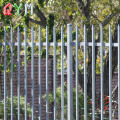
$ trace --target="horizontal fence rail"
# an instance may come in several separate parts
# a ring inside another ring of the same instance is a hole
[[[88,47],[91,47],[91,57],[92,55],[91,64],[91,76],[92,82],[91,95],[91,104],[92,102],[91,109],[91,120],[95,120],[96,115],[95,110],[96,112],[96,95],[95,97],[96,91],[96,60],[95,62],[96,53],[95,48],[100,46],[100,120],[104,120],[104,82],[104,74],[103,76],[104,70],[103,66],[104,64],[104,54],[103,56],[104,46],[109,48],[109,76],[109,103],[109,120],[112,120],[112,77],[113,72],[112,71],[112,48],[117,46],[118,50],[118,119],[120,120],[120,64],[120,29],[118,24],[118,43],[112,43],[112,38],[111,25],[109,25],[109,42],[104,44],[103,31],[102,23],[100,26],[100,42],[95,42],[95,29],[93,24],[91,29],[92,31],[91,35],[92,41],[87,43],[87,32],[85,24],[84,27],[84,41],[79,43],[79,30],[77,25],[76,28],[76,35],[75,42],[73,42],[73,35],[72,37],[73,28],[72,24],[67,24],[67,43],[64,42],[64,30],[62,25],[61,30],[61,42],[57,42],[56,35],[56,29],[54,25],[53,30],[53,42],[49,42],[49,35],[48,28],[46,25],[46,42],[42,42],[41,36],[41,28],[39,25],[39,42],[35,42],[35,37],[33,25],[31,28],[31,42],[27,43],[27,27],[24,28],[24,42],[20,42],[20,35],[21,35],[19,26],[17,29],[17,41],[19,42],[14,42],[13,35],[13,29],[11,26],[11,31],[10,42],[7,43],[6,30],[4,26],[4,42],[0,42],[0,46],[4,47],[4,85],[4,120],[7,120],[7,82],[6,84],[7,79],[7,75],[6,71],[7,67],[7,46],[11,46],[10,49],[11,59],[10,57],[11,65],[11,71],[10,84],[11,88],[10,90],[11,94],[10,95],[11,101],[10,116],[11,120],[15,119],[14,118],[14,108],[13,110],[14,104],[13,97],[14,79],[13,75],[14,73],[13,69],[14,59],[14,55],[13,51],[15,46],[17,46],[17,73],[18,71],[17,78],[17,115],[17,119],[20,120],[21,118],[20,93],[21,95],[20,81],[21,83],[20,74],[21,69],[20,58],[21,46],[23,46],[24,52],[24,100],[24,119],[27,120],[29,119],[27,109],[28,111],[28,77],[27,73],[29,70],[27,69],[28,59],[27,46],[31,46],[31,84],[31,118],[32,120],[36,119],[35,112],[35,98],[36,100],[35,91],[35,62],[34,58],[35,54],[35,47],[38,46],[38,88],[39,86],[38,93],[38,114],[37,119],[42,120],[42,86],[43,82],[42,77],[42,57],[41,55],[42,47],[45,46],[46,53],[45,54],[45,88],[46,98],[45,102],[46,104],[44,109],[46,110],[45,116],[46,120],[50,120],[50,115],[49,92],[50,94],[49,86],[50,82],[49,69],[49,50],[52,45],[53,49],[53,72],[52,76],[53,82],[53,119],[56,120],[57,118],[57,108],[61,109],[60,114],[61,114],[60,119],[63,120],[65,119],[65,95],[64,84],[65,80],[64,75],[64,51],[66,45],[67,68],[67,119],[70,120],[76,119],[77,120],[81,119],[88,120],[88,107],[87,90],[89,86],[87,85],[88,81],[87,61]],[[80,80],[79,71],[79,52],[81,46],[83,46],[84,55],[83,64],[84,69],[83,72],[84,73],[83,78],[83,91],[84,101],[83,105],[84,107],[83,111],[84,111],[83,117],[80,116],[79,99],[79,78]],[[57,50],[57,46],[61,48],[60,51],[61,76],[60,81],[61,81],[60,85],[61,87],[60,91],[61,101],[60,106],[57,106]],[[75,96],[73,93],[73,69],[75,72],[75,89],[76,87]],[[75,47],[75,59],[73,59],[73,47]],[[73,104],[74,97],[75,97],[75,109]],[[74,69],[73,67],[73,64],[75,65]]]
[[[119,44],[117,43],[112,43],[112,47],[118,47]],[[100,47],[101,47],[101,43],[97,42],[97,44],[95,41],[95,46]],[[78,42],[78,46],[84,46],[84,42]],[[87,41],[86,46],[92,46],[92,42],[88,42]],[[103,48],[104,46],[109,47],[109,43],[103,43]],[[71,42],[71,44],[70,42],[71,46],[76,46],[76,42]],[[41,42],[41,46],[46,46],[46,42]],[[54,43],[52,42],[47,44],[49,45],[47,46],[54,46]],[[6,47],[7,46],[11,46],[11,43],[6,42]],[[13,46],[18,46],[18,42],[14,42],[16,43],[13,43]],[[56,46],[61,46],[61,43],[56,42]],[[20,46],[25,46],[25,43],[20,43]],[[34,46],[39,46],[39,43],[34,43]],[[27,46],[32,46],[32,44],[31,43],[27,43]],[[63,46],[67,46],[67,43],[63,43]],[[5,43],[0,43],[0,45],[4,45]]]

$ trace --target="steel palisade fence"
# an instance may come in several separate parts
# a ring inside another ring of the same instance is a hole
[[[87,42],[87,36],[86,27],[84,24],[84,42],[78,42],[78,28],[76,25],[76,42],[72,42],[72,24],[68,24],[67,27],[67,43],[64,43],[64,38],[63,27],[61,27],[61,43],[57,43],[56,40],[56,29],[57,28],[53,27],[53,43],[49,43],[48,32],[48,27],[46,27],[46,42],[41,43],[41,29],[39,25],[39,41],[38,43],[34,43],[34,30],[32,26],[31,29],[31,43],[27,43],[27,29],[25,26],[24,30],[25,34],[25,38],[24,43],[20,43],[20,37],[19,26],[17,29],[17,36],[18,42],[13,43],[13,29],[11,26],[11,42],[9,43],[6,42],[6,29],[4,26],[4,43],[0,43],[0,45],[4,45],[4,120],[7,120],[6,103],[6,46],[11,46],[11,120],[13,120],[13,47],[17,45],[18,72],[18,120],[20,120],[20,46],[24,46],[25,50],[24,59],[25,63],[24,64],[24,72],[25,78],[24,76],[25,100],[25,118],[23,119],[27,120],[27,46],[32,46],[31,57],[31,62],[32,68],[31,66],[32,93],[32,120],[34,120],[34,46],[38,46],[39,48],[39,101],[39,120],[42,120],[41,113],[41,97],[42,99],[41,92],[41,46],[45,46],[46,48],[46,120],[49,120],[49,89],[48,84],[49,80],[48,71],[48,54],[49,56],[48,50],[49,46],[53,46],[54,47],[53,52],[54,52],[53,59],[54,57],[53,66],[54,70],[53,78],[54,86],[53,90],[54,94],[54,120],[56,120],[56,89],[56,46],[61,46],[61,120],[64,120],[64,64],[64,59],[63,61],[64,53],[64,46],[67,46],[67,119],[69,120],[73,120],[73,76],[74,75],[70,73],[73,73],[72,56],[72,47],[76,45],[76,120],[79,120],[79,113],[78,86],[79,82],[78,77],[78,46],[83,46],[84,48],[84,120],[87,120],[87,66],[86,62],[87,56],[87,46],[91,46],[92,48],[92,120],[95,120],[95,46],[99,46],[100,47],[101,59],[101,70],[100,75],[101,75],[100,79],[101,83],[101,120],[105,119],[104,118],[103,113],[103,94],[104,96],[103,83],[104,79],[103,78],[103,46],[105,46],[109,47],[109,120],[112,120],[112,47],[118,47],[118,119],[120,120],[120,28],[118,24],[118,43],[112,43],[112,40],[111,25],[109,25],[109,43],[103,43],[103,28],[101,24],[100,25],[100,43],[96,43],[94,38],[95,34],[94,25],[92,25],[92,42]]]

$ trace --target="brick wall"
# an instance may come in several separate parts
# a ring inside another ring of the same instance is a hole
[[[100,100],[100,95],[101,91],[100,93],[101,88],[100,83],[100,76],[96,76],[96,102]],[[112,80],[112,91],[118,83],[118,74],[116,73],[115,72]],[[108,87],[109,87],[109,86],[108,85]],[[116,99],[117,101],[117,98]]]
[[[38,70],[39,70],[38,65],[38,57],[34,57],[34,108],[35,118],[39,117],[38,116],[39,108],[39,85],[38,87],[39,83]],[[32,101],[31,90],[32,86],[31,75],[31,61],[29,61],[27,68],[27,100],[31,105]],[[42,81],[41,84],[42,86],[41,91],[42,97],[46,92],[46,66],[45,62],[46,64],[46,59],[42,59],[41,68],[42,66],[41,71],[41,77]],[[53,60],[52,56],[49,56],[49,92],[52,92],[53,88]],[[21,70],[20,75],[20,93],[23,97],[25,92],[24,87],[24,65],[22,65],[22,63],[24,60],[25,59],[21,58],[20,69]],[[17,79],[18,71],[17,73],[18,69],[17,66],[17,62],[14,58],[14,63],[16,64],[16,68],[13,74],[13,95],[16,96],[17,94],[17,86],[18,82]],[[45,120],[46,118],[46,105],[45,100],[42,99],[42,120]],[[0,75],[1,84],[2,86],[1,85],[2,91],[2,98],[4,98],[4,76],[2,72]],[[52,118],[52,109],[53,109],[50,105],[49,110],[49,116],[51,120]],[[10,79],[6,78],[8,84],[9,82],[10,84]],[[9,83],[7,86],[7,89],[8,87]],[[10,76],[8,77],[10,78]],[[8,94],[10,94],[9,92]]]
[[[39,71],[38,64],[38,57],[34,57],[34,102],[35,118],[39,117],[38,116],[39,108],[39,102],[38,104],[39,96],[39,89],[38,84],[39,86],[38,75],[38,69]],[[31,104],[32,100],[31,93],[32,84],[31,86],[31,61],[29,61],[27,68],[27,93],[28,97],[27,99],[30,104]],[[46,60],[44,59],[42,59],[42,66],[41,70],[42,74],[41,75],[42,81],[41,85],[42,85],[41,91],[42,89],[42,97],[45,94],[46,90]],[[51,56],[49,56],[49,92],[52,92],[53,88],[53,57]],[[21,68],[20,77],[20,93],[23,97],[25,92],[24,87],[24,65],[22,65],[23,60],[24,62],[24,57],[21,57],[21,65],[20,70]],[[17,74],[18,76],[17,67],[17,60],[14,59],[14,63],[16,63],[16,68],[13,74],[13,80],[14,84],[13,85],[13,95],[17,95]],[[100,76],[96,76],[96,104],[100,99]],[[46,118],[46,104],[44,100],[42,98],[42,120],[45,120]],[[4,80],[3,73],[1,73],[0,76],[1,83],[2,97],[4,97]],[[114,75],[112,82],[112,89],[116,86],[117,82],[117,74]],[[57,77],[56,86],[62,85],[61,84],[61,74],[58,74]],[[51,120],[52,120],[53,114],[53,106],[50,106],[49,109],[49,116]],[[65,72],[64,77],[64,81],[67,82],[67,75]],[[73,85],[75,88],[75,75],[73,75]],[[7,79],[7,86],[9,85],[8,83],[10,83],[10,75]],[[10,87],[7,88],[10,89]],[[10,94],[9,92],[8,94]]]

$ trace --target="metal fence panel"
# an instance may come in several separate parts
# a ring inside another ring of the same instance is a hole
[[[39,120],[42,120],[41,113],[41,95],[42,97],[41,90],[41,27],[39,25]]]
[[[18,53],[18,58],[17,56],[18,60],[18,120],[20,120],[20,37],[19,28],[18,26],[17,30],[18,44],[18,48],[17,51],[18,49],[17,55]]]
[[[73,25],[69,24],[67,26],[67,111],[68,109],[67,118],[69,120],[73,120],[73,75],[71,74],[73,69],[72,64],[72,48],[71,44],[72,40],[72,26]]]
[[[95,38],[94,31],[94,25],[92,25],[92,119],[95,120],[95,43],[94,36]]]
[[[57,28],[53,27],[53,34],[54,48],[54,53],[53,58],[54,56],[53,60],[54,58],[53,65],[54,69],[53,67],[54,71],[53,73],[54,79],[54,83],[53,81],[54,85],[54,120],[56,120],[56,29]]]
[[[120,120],[120,26],[118,24],[118,120]]]
[[[86,62],[86,57],[87,47],[86,46],[87,42],[86,35],[87,37],[86,29],[86,25],[84,25],[84,120],[87,120],[87,75]]]
[[[13,120],[13,28],[11,26],[11,120]]]
[[[4,26],[4,120],[7,120],[6,105],[6,28]]]
[[[25,62],[24,65],[25,63],[24,68],[24,75],[25,81],[24,79],[25,91],[25,120],[27,120],[27,28],[25,27],[24,31],[25,29],[25,59],[24,57]]]
[[[63,30],[63,25],[61,28],[61,120],[64,120],[64,59],[63,61],[64,55],[64,37],[63,33],[64,35]]]
[[[101,23],[100,28],[100,33],[101,47],[101,57],[100,55],[101,59],[101,72],[100,70],[101,74],[101,80],[100,78],[101,82],[101,120],[103,120],[104,119],[103,114],[103,95],[104,97],[103,88],[103,28]]]
[[[31,31],[32,35],[31,36],[32,47],[32,51],[30,52],[32,52],[31,57],[31,66],[32,64],[31,73],[32,87],[32,120],[34,120],[34,31],[32,26]]]
[[[111,25],[109,25],[109,120],[112,120],[112,36],[111,29]]]
[[[78,26],[76,26],[76,120],[79,120],[79,105],[78,92],[78,83],[79,85],[78,80]]]
[[[48,98],[49,90],[49,81],[48,76],[49,78],[48,73],[48,27],[46,27],[46,120],[49,120],[49,96]]]
[[[120,65],[120,29],[118,24],[118,43],[112,43],[112,38],[111,25],[109,25],[109,43],[104,43],[103,40],[103,27],[101,23],[100,26],[100,42],[95,43],[95,34],[94,25],[92,25],[92,42],[87,42],[87,32],[85,24],[84,27],[84,42],[79,42],[78,26],[76,26],[76,35],[75,42],[73,42],[73,36],[72,25],[68,23],[67,28],[67,43],[64,42],[64,34],[63,25],[61,28],[61,42],[59,43],[57,42],[56,37],[56,29],[54,25],[53,30],[53,42],[49,43],[48,27],[46,25],[46,42],[41,42],[41,28],[39,25],[39,42],[37,43],[34,42],[34,29],[35,28],[31,27],[31,42],[27,44],[27,29],[25,26],[24,31],[24,43],[20,42],[20,30],[18,26],[17,31],[17,42],[13,42],[13,29],[11,26],[11,40],[10,42],[6,42],[6,29],[4,26],[4,43],[0,43],[0,45],[4,46],[4,120],[7,120],[7,105],[6,107],[7,98],[6,69],[7,67],[6,62],[7,56],[6,58],[7,47],[5,46],[11,46],[11,84],[10,82],[11,88],[11,116],[11,120],[13,120],[14,116],[13,105],[13,84],[14,86],[13,79],[13,66],[14,62],[13,61],[14,56],[13,58],[14,53],[13,52],[14,46],[17,46],[17,53],[18,77],[17,75],[18,83],[17,82],[18,88],[17,87],[18,96],[18,120],[20,120],[20,86],[20,47],[24,45],[24,74],[25,102],[24,100],[25,110],[24,112],[25,116],[24,120],[28,120],[27,107],[27,52],[27,47],[31,45],[31,77],[32,87],[31,92],[32,98],[31,103],[32,101],[31,107],[32,105],[32,117],[31,115],[32,120],[34,120],[35,116],[34,95],[34,61],[34,50],[35,46],[38,46],[39,57],[38,60],[39,64],[38,69],[39,69],[38,73],[39,93],[38,97],[39,101],[39,110],[38,114],[39,120],[42,120],[42,97],[41,86],[42,88],[41,69],[42,67],[41,62],[42,58],[41,57],[42,46],[46,47],[46,81],[46,120],[49,120],[49,110],[49,62],[48,64],[49,58],[49,47],[52,46],[53,48],[53,97],[54,101],[53,108],[54,113],[53,116],[54,120],[58,119],[57,118],[57,98],[56,94],[57,82],[56,83],[57,77],[57,61],[56,54],[57,46],[61,46],[61,102],[61,115],[61,120],[65,119],[64,115],[65,113],[64,108],[65,104],[64,97],[64,47],[67,47],[67,119],[69,120],[73,120],[74,118],[73,113],[76,112],[76,120],[80,120],[79,109],[79,96],[79,82],[78,78],[79,68],[79,60],[78,58],[79,54],[78,50],[81,45],[84,49],[84,120],[88,120],[87,107],[87,102],[88,104],[87,97],[87,61],[86,63],[87,57],[87,47],[91,47],[92,53],[92,108],[92,120],[95,120],[95,114],[96,108],[95,103],[96,99],[95,95],[96,91],[95,86],[96,75],[95,60],[95,47],[100,47],[100,85],[101,83],[100,90],[100,100],[101,98],[100,105],[100,116],[101,120],[105,119],[104,118],[104,87],[103,89],[104,83],[103,73],[104,68],[103,67],[104,63],[103,59],[104,53],[103,55],[104,50],[103,47],[105,46],[109,48],[109,120],[112,120],[112,47],[118,47],[118,119],[120,120]],[[74,45],[75,47],[75,61],[76,59],[75,71],[76,79],[75,77],[76,87],[76,103],[75,105],[76,109],[74,112],[73,103],[73,53],[72,55],[73,50],[72,49]]]

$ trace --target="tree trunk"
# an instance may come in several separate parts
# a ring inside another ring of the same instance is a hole
[[[109,95],[109,51],[108,53],[105,61],[104,70],[104,93],[105,95]],[[118,51],[117,47],[113,47],[112,50],[112,78],[114,76],[114,72],[116,67],[117,67],[118,63]],[[117,27],[119,23],[120,25],[120,15],[117,24],[116,22],[114,33],[112,38],[112,42],[115,43],[117,42],[117,34],[118,36]],[[114,93],[114,92],[118,89],[114,90],[113,95]]]

